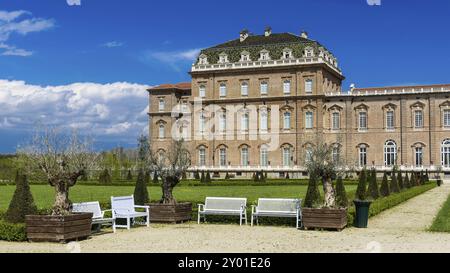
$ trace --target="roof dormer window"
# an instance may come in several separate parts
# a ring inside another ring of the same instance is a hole
[[[202,53],[199,57],[199,64],[204,65],[208,64],[207,56],[203,54]]]
[[[246,51],[244,51],[241,53],[241,57],[240,61],[242,62],[246,62],[251,61],[250,57],[250,53]]]
[[[258,60],[263,61],[270,60],[269,51],[265,50],[261,50],[263,51],[260,51],[260,59]]]
[[[314,55],[314,51],[312,47],[309,47],[305,48],[304,56],[307,57],[313,57]]]
[[[292,52],[292,50],[287,48],[286,47],[283,51],[283,59],[291,59],[293,57]]]
[[[228,55],[225,53],[221,53],[219,56],[219,63],[228,63]]]

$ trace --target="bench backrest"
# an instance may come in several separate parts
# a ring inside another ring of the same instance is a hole
[[[89,212],[93,213],[93,218],[101,218],[102,216],[102,214],[99,202],[97,201],[93,202],[74,203],[72,211],[75,212]]]
[[[131,211],[132,213],[134,210],[134,204],[135,206],[134,200],[134,196],[132,195],[130,196],[125,196],[115,197],[111,197],[111,207],[113,210],[116,209],[127,209]]]
[[[258,201],[257,210],[260,211],[264,211],[285,212],[294,212],[299,208],[301,203],[301,199],[286,199],[264,198],[259,198]]]
[[[205,204],[205,210],[241,210],[242,206],[246,207],[247,199],[245,198],[240,198],[218,197],[206,197]]]

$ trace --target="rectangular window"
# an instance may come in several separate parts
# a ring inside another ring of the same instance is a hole
[[[450,127],[450,110],[444,110],[443,117],[443,123],[444,127]]]
[[[367,130],[367,113],[365,112],[360,112],[359,115],[359,130]]]
[[[285,112],[284,115],[283,129],[288,130],[291,128],[291,114],[289,112]]]
[[[227,93],[227,88],[225,83],[221,83],[219,89],[219,93],[220,97],[226,97]]]
[[[199,151],[199,165],[201,166],[205,166],[206,164],[206,150],[203,148],[202,147]]]
[[[283,83],[283,93],[286,94],[290,94],[291,90],[291,84],[290,80],[285,80]]]
[[[423,163],[423,148],[421,147],[416,147],[415,150],[415,166],[418,167],[422,167]]]
[[[199,87],[199,95],[202,99],[203,98],[206,96],[206,87],[203,85]]]
[[[365,147],[360,147],[359,150],[359,166],[363,167],[367,165],[367,148]]]
[[[414,117],[415,123],[414,121],[415,126],[413,127],[418,128],[423,128],[423,112],[420,110],[416,110],[414,113]]]
[[[241,130],[244,131],[248,131],[249,127],[249,115],[248,113],[244,113],[241,118]]]
[[[165,102],[163,98],[160,98],[159,101],[159,110],[160,112],[164,111],[165,107]]]
[[[391,130],[394,129],[394,112],[392,111],[387,111],[386,114],[386,128]]]
[[[241,153],[241,165],[244,166],[248,166],[248,160],[249,162],[248,153],[248,148],[242,148]]]
[[[226,158],[226,150],[225,148],[221,148],[219,151],[220,166],[225,167],[227,165]]]
[[[283,148],[283,166],[290,166],[290,148]]]
[[[313,86],[313,81],[309,79],[307,80],[305,80],[305,92],[309,94],[313,93],[312,92]]]
[[[265,167],[268,166],[268,152],[266,148],[262,148],[261,151],[260,158],[260,162],[261,166]]]
[[[199,131],[202,133],[204,133],[205,129],[206,118],[205,117],[202,113],[199,118]]]
[[[161,139],[163,139],[165,136],[165,129],[164,125],[160,124],[159,127],[159,133],[158,137]]]
[[[245,82],[241,84],[241,95],[244,96],[248,96],[248,83]]]
[[[305,128],[308,129],[312,129],[313,127],[313,113],[311,112],[306,112],[305,117]]]
[[[226,129],[226,114],[223,113],[219,115],[219,132],[224,133],[225,133]]]
[[[268,129],[268,116],[266,112],[262,112],[260,116],[260,130],[263,131],[267,131]]]
[[[340,113],[336,112],[332,113],[332,129],[335,130],[339,130],[340,128]]]
[[[260,91],[261,95],[267,95],[268,91],[268,83],[264,81],[260,83]]]

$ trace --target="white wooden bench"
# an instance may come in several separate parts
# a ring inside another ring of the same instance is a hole
[[[200,219],[203,215],[204,221],[206,221],[206,215],[216,215],[239,216],[240,218],[240,225],[242,225],[242,220],[245,220],[245,224],[247,224],[247,217],[246,208],[247,198],[240,198],[218,197],[206,197],[205,204],[198,204],[198,224],[200,224]]]
[[[115,220],[115,214],[113,210],[101,210],[100,203],[97,201],[93,202],[74,203],[73,206],[72,211],[81,213],[82,212],[88,212],[93,213],[92,224],[93,225],[99,225],[100,228],[103,225],[111,225],[114,233],[116,231]],[[113,217],[109,218],[105,218],[105,212],[107,211],[111,211]]]
[[[149,206],[141,206],[135,205],[134,201],[134,197],[132,194],[131,196],[111,197],[111,207],[115,214],[116,219],[126,219],[126,225],[116,224],[116,227],[125,228],[130,229],[131,223],[131,219],[133,219],[135,224],[139,224],[149,226],[150,223]],[[134,220],[141,217],[145,217],[146,221],[144,222],[138,222]],[[136,207],[137,208],[145,209],[145,212],[136,211]]]
[[[259,198],[257,206],[252,205],[252,214],[251,223],[252,227],[254,219],[258,225],[258,217],[289,217],[296,218],[296,228],[302,227],[301,199],[287,199],[265,198]]]

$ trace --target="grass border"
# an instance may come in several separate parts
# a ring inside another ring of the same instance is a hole
[[[432,224],[429,228],[428,231],[435,232],[450,232],[450,194],[447,199],[435,217]]]

